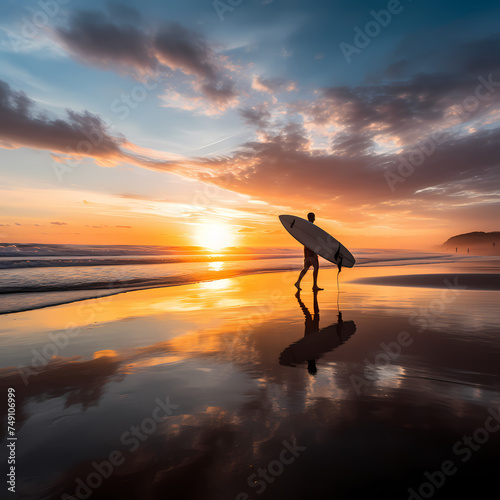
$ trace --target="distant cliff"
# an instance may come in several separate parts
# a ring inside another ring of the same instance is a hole
[[[464,234],[456,235],[450,238],[440,246],[443,250],[463,253],[467,253],[469,248],[469,253],[484,255],[500,255],[500,231],[493,232],[473,232]]]

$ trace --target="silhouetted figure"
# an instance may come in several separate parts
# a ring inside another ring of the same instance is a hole
[[[320,321],[319,308],[317,298],[317,291],[314,292],[314,300],[313,304],[314,316],[311,315],[308,309],[302,301],[300,297],[300,289],[295,295],[304,314],[305,318],[305,325],[304,336],[314,333],[319,331],[319,319]],[[316,360],[312,359],[307,361],[308,365],[308,371],[311,375],[315,375],[317,373]]]
[[[467,248],[467,252],[469,255],[469,248]]]
[[[304,266],[300,273],[298,280],[295,284],[296,288],[300,291],[301,290],[300,285],[301,281],[307,272],[311,265],[313,266],[313,291],[319,291],[324,289],[319,287],[317,283],[317,279],[319,268],[319,262],[317,253],[316,253],[304,246]],[[315,219],[315,214],[311,212],[307,216],[309,222],[314,223]]]
[[[458,247],[456,247],[456,252],[458,252]]]
[[[280,365],[293,366],[307,362],[308,371],[312,376],[317,373],[316,361],[325,353],[333,350],[348,340],[356,332],[356,327],[353,321],[343,321],[341,312],[338,313],[338,321],[324,328],[319,329],[319,308],[317,298],[317,292],[314,293],[314,315],[311,315],[308,309],[302,301],[300,297],[300,291],[295,294],[305,318],[304,337],[291,344],[281,352],[279,359]]]

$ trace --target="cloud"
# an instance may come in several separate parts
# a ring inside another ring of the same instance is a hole
[[[497,160],[500,156],[500,129],[483,130],[450,137],[436,148],[410,176],[397,184],[396,192],[391,192],[385,175],[387,171],[398,173],[397,165],[415,149],[415,144],[404,145],[399,153],[375,154],[373,150],[373,133],[365,116],[377,116],[368,99],[354,105],[349,118],[353,125],[359,123],[359,131],[349,133],[349,128],[337,134],[331,148],[321,151],[314,150],[307,129],[298,123],[288,123],[263,130],[257,140],[246,143],[225,157],[189,159],[178,157],[170,161],[167,156],[135,146],[119,135],[112,135],[100,118],[87,112],[80,114],[68,111],[66,120],[55,120],[35,112],[33,102],[24,94],[13,91],[6,83],[0,82],[0,140],[14,147],[26,146],[37,147],[63,153],[70,151],[77,152],[78,141],[87,140],[90,132],[84,128],[89,124],[101,139],[89,154],[81,154],[94,158],[98,163],[109,165],[126,162],[150,169],[169,172],[261,199],[278,206],[317,207],[327,209],[333,218],[365,221],[384,212],[402,213],[423,200],[431,207],[445,200],[454,205],[461,195],[465,199],[474,198],[474,203],[492,203],[497,199],[496,190],[500,190],[500,176]],[[239,112],[246,121],[262,128],[269,124],[269,112],[265,105],[257,105],[252,108],[243,108]],[[342,87],[328,90],[329,95],[345,103],[354,102],[355,91]]]
[[[224,57],[217,54],[212,45],[203,35],[175,23],[164,24],[155,31],[141,26],[139,17],[131,23],[132,10],[117,17],[108,13],[92,11],[79,11],[70,18],[69,25],[55,29],[55,36],[71,54],[89,64],[131,74],[140,79],[147,74],[157,78],[161,76],[167,92],[167,101],[171,94],[180,93],[192,99],[195,95],[201,95],[211,103],[222,111],[237,103],[237,91]],[[186,81],[172,79],[172,72],[178,72],[192,78],[191,85],[186,85]],[[121,8],[113,4],[112,11]],[[186,92],[186,87],[192,88]]]
[[[68,110],[66,120],[53,120],[34,112],[32,101],[23,94],[14,92],[5,83],[0,89],[0,112],[8,118],[0,122],[1,141],[44,148],[63,153],[68,150],[59,132],[65,131],[75,150],[79,140],[86,139],[85,127],[90,124],[103,138],[89,156],[101,164],[114,164],[125,161],[154,170],[170,172],[264,200],[277,206],[322,209],[332,218],[361,224],[370,221],[389,224],[384,218],[394,215],[402,221],[417,217],[432,219],[442,216],[444,209],[455,210],[465,206],[485,206],[497,203],[500,190],[500,133],[495,116],[500,100],[500,77],[491,48],[484,40],[462,46],[465,54],[462,64],[452,60],[442,71],[411,75],[412,61],[400,59],[386,68],[382,79],[354,86],[334,86],[316,90],[312,97],[285,104],[279,110],[279,119],[273,122],[270,104],[263,102],[241,107],[238,111],[245,123],[259,129],[255,140],[246,143],[224,157],[168,159],[149,150],[142,150],[117,133],[111,133],[99,117],[88,112],[79,114]],[[185,90],[180,95],[170,88],[170,99],[179,98],[177,105],[198,110],[204,97],[222,108],[236,98],[235,88],[224,61],[204,37],[175,24],[169,24],[152,34],[142,31],[145,36],[133,38],[133,43],[147,48],[148,54],[179,77],[192,81],[191,93]],[[448,131],[447,138],[425,155],[422,162],[391,191],[386,173],[399,175],[398,164],[426,145],[430,133],[438,130]],[[267,79],[255,76],[252,82],[254,90],[270,93],[286,89],[288,84],[285,80]],[[110,58],[106,50],[83,44],[76,35],[73,40],[92,56]],[[117,48],[115,62],[134,65],[134,50],[128,60]],[[315,134],[322,129],[327,143],[322,149],[315,147]],[[475,97],[478,105],[468,110]],[[17,131],[17,142],[11,137]]]
[[[121,65],[142,70],[154,68],[156,62],[148,36],[127,22],[119,25],[105,17],[103,13],[92,11],[81,11],[74,13],[70,19],[69,26],[56,28],[55,32],[64,45],[70,52],[89,63],[104,67]]]
[[[254,75],[252,82],[252,88],[255,90],[272,94],[280,92],[288,91],[288,92],[296,90],[296,83],[290,81],[284,78],[265,78],[258,75]]]
[[[378,78],[372,78],[372,82],[352,87],[340,86],[318,89],[318,99],[296,102],[289,105],[289,112],[301,114],[306,122],[312,125],[324,127],[330,125],[347,134],[362,134],[365,138],[372,137],[398,138],[403,145],[416,141],[433,128],[448,128],[472,120],[486,120],[489,114],[497,109],[500,102],[500,74],[496,55],[500,49],[500,36],[453,47],[463,55],[459,62],[448,62],[448,72],[442,67],[440,71],[410,75],[411,61],[399,60],[387,67]]]
[[[153,42],[157,58],[163,64],[174,70],[179,70],[185,74],[195,76],[195,89],[201,91],[208,100],[222,109],[235,102],[237,95],[233,80],[225,75],[224,61],[217,56],[207,40],[203,36],[176,23],[172,23],[162,27],[155,37]]]
[[[414,149],[410,146],[399,154],[381,155],[367,154],[362,146],[358,154],[354,143],[350,156],[340,155],[335,151],[318,153],[310,148],[305,129],[297,125],[289,125],[278,132],[268,132],[261,141],[248,142],[232,155],[207,162],[212,174],[205,176],[205,181],[223,185],[228,189],[257,198],[263,199],[276,206],[285,206],[305,210],[305,207],[324,211],[333,219],[348,220],[355,224],[381,219],[407,221],[412,212],[416,218],[425,217],[432,219],[443,216],[442,210],[447,209],[449,216],[456,205],[484,204],[483,210],[491,210],[491,203],[500,203],[500,169],[497,161],[500,156],[500,129],[482,131],[459,138],[450,138],[436,147],[411,174],[400,178],[395,190],[391,190],[386,177],[388,171],[398,176],[398,166]],[[438,185],[439,190],[431,188]]]
[[[32,224],[25,223],[21,223],[15,222],[14,225],[19,226],[37,227],[41,227],[42,225],[34,223]],[[9,224],[4,225],[7,226],[9,226]]]
[[[166,153],[156,155],[127,141],[125,137],[119,134],[113,135],[104,121],[98,116],[88,111],[79,113],[71,110],[66,110],[66,119],[50,118],[46,113],[37,111],[34,102],[23,92],[14,91],[6,82],[0,80],[0,146],[9,149],[28,147],[51,151],[55,161],[62,163],[85,157],[91,158],[100,166],[113,166],[125,162],[147,168],[175,171],[176,162],[168,160]]]
[[[78,154],[91,139],[90,134],[97,138],[92,147],[92,152],[95,157],[109,157],[120,153],[120,146],[123,141],[122,137],[114,137],[107,132],[105,124],[98,116],[86,111],[80,113],[68,110],[66,119],[50,119],[43,113],[37,113],[33,101],[23,92],[14,91],[6,82],[0,80],[0,145],[5,148],[12,149],[24,146],[45,149],[62,153]]]
[[[52,225],[56,225],[60,226],[65,225],[69,225],[65,222],[61,222],[55,221],[57,222],[51,222]]]
[[[260,128],[264,128],[268,126],[272,116],[270,111],[265,103],[262,103],[253,107],[242,108],[238,110],[241,116],[247,124]]]
[[[462,62],[462,67],[464,71],[470,74],[485,75],[493,71],[498,70],[498,55],[500,51],[500,33],[486,38],[473,41],[462,45],[456,53],[460,54],[460,59]]]

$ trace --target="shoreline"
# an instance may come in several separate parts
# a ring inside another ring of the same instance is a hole
[[[213,277],[207,278],[180,280],[149,285],[112,289],[106,290],[102,288],[66,289],[62,288],[49,290],[35,291],[0,292],[0,297],[8,295],[19,296],[24,296],[28,294],[39,294],[64,293],[68,294],[80,292],[89,292],[89,295],[70,299],[68,298],[45,304],[26,306],[22,306],[4,311],[0,310],[0,316],[59,306],[87,300],[91,300],[133,292],[153,289],[166,288],[212,282],[243,276],[276,273],[291,271],[296,272],[300,270],[298,269],[245,270],[230,272],[222,276],[214,278]],[[325,270],[330,267],[323,266]]]
[[[128,292],[159,288],[164,288],[223,280],[239,276],[286,272],[298,273],[302,267],[302,259],[292,258],[280,263],[275,259],[261,261],[253,261],[256,265],[240,267],[231,264],[219,267],[178,268],[166,275],[162,275],[163,271],[141,276],[141,267],[106,278],[106,273],[95,273],[95,281],[86,283],[75,279],[58,283],[51,274],[47,275],[48,281],[43,282],[43,274],[37,278],[38,283],[15,284],[14,280],[20,278],[19,269],[9,278],[11,286],[0,287],[0,315],[12,314],[88,300],[95,300]],[[429,256],[403,255],[391,255],[388,259],[383,256],[373,260],[368,257],[361,257],[353,268],[344,268],[340,276],[341,282],[354,285],[369,285],[426,288],[451,288],[443,283],[446,278],[452,283],[460,275],[459,286],[453,287],[459,289],[462,284],[469,290],[481,290],[496,291],[500,289],[500,259],[482,256],[478,257],[455,258],[449,255]],[[337,272],[336,266],[324,260],[320,266],[320,270]],[[423,273],[431,269],[434,273]]]
[[[37,294],[40,302],[27,305],[14,306],[5,310],[0,310],[0,316],[59,306],[87,300],[97,300],[101,298],[137,291],[161,288],[169,288],[178,286],[212,282],[243,276],[288,272],[299,272],[300,267],[292,268],[261,269],[255,270],[249,269],[237,271],[228,271],[221,276],[195,279],[180,279],[155,284],[153,283],[136,286],[116,288],[107,290],[103,288],[63,289],[65,288],[37,291],[0,292],[0,296],[12,295],[14,297],[19,298],[28,294]],[[474,291],[500,291],[500,273],[427,273],[421,274],[371,276],[346,280],[344,284],[356,284],[376,286],[393,286],[411,288],[426,288],[459,289]],[[356,269],[379,268],[386,269],[390,267],[406,266],[415,264],[401,263],[394,266],[382,265],[378,266],[360,265]],[[67,294],[59,299],[48,300],[50,294]],[[323,265],[322,270],[334,269],[334,265]],[[79,296],[68,297],[71,294],[79,294]],[[43,298],[47,299],[44,303]]]

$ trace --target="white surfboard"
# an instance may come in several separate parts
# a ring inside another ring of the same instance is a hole
[[[280,215],[279,218],[286,230],[298,241],[305,246],[325,259],[341,267],[353,267],[356,261],[347,248],[321,228],[305,219],[291,215]]]

